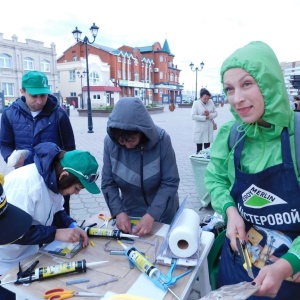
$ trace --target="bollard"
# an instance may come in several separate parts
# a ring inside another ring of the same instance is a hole
[[[69,118],[70,116],[70,105],[66,105],[66,111]]]

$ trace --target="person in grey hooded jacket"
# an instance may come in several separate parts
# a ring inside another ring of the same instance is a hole
[[[139,236],[147,234],[151,231],[154,221],[170,224],[179,206],[179,198],[177,192],[180,181],[178,171],[175,154],[170,137],[165,130],[155,125],[146,108],[139,98],[127,97],[119,100],[115,106],[107,122],[107,136],[105,137],[101,188],[112,217],[116,217],[116,225],[122,231],[139,235]],[[142,217],[132,233],[129,217]]]

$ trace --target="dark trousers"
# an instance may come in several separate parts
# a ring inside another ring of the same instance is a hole
[[[3,300],[15,300],[16,298],[15,294],[2,287],[0,289],[0,299]]]
[[[68,215],[70,215],[70,195],[66,195],[68,196],[64,196],[64,208]]]
[[[196,144],[197,146],[197,152],[195,153],[199,153],[202,149],[203,145],[202,143],[200,144]],[[210,143],[204,143],[204,149],[206,149],[210,147]]]
[[[236,284],[240,282],[245,281],[251,282],[253,280],[247,274],[247,273],[243,266],[243,262],[241,258],[237,252],[233,252],[230,247],[230,242],[228,238],[225,238],[222,250],[220,263],[218,271],[218,279],[217,288],[226,285]],[[299,300],[300,283],[297,283],[285,280],[282,284],[280,289],[276,297],[271,299],[280,300]],[[251,296],[246,299],[249,300],[267,300],[272,298],[266,297]],[[257,276],[260,269],[253,265],[252,269],[255,278]]]

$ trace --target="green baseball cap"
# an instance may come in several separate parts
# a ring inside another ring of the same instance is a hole
[[[99,194],[100,190],[96,183],[99,176],[98,168],[98,164],[94,156],[87,151],[76,150],[66,152],[60,162],[63,168],[63,169],[76,176],[84,187],[88,191],[93,194]]]
[[[48,79],[46,75],[45,74],[38,71],[30,71],[22,76],[22,88],[25,88],[28,93],[28,94],[32,95],[45,94],[51,94],[51,92],[48,83]]]

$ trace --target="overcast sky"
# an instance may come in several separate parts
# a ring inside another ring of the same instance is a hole
[[[205,64],[203,71],[198,72],[198,91],[201,86],[206,86],[213,94],[221,91],[219,72],[222,63],[235,49],[255,40],[261,40],[269,44],[275,52],[280,62],[300,60],[300,42],[298,41],[300,24],[299,16],[300,10],[300,0],[253,0],[249,1],[237,0],[186,0],[182,1],[160,0],[145,1],[141,0],[124,1],[120,0],[109,1],[99,0],[78,1],[62,0],[43,1],[35,0],[14,0],[2,2],[0,25],[0,30],[3,34],[4,39],[11,39],[12,35],[17,35],[19,42],[24,42],[27,38],[44,42],[44,46],[49,47],[52,42],[56,44],[57,56],[61,56],[66,49],[75,43],[72,33],[76,25],[82,32],[82,36],[91,37],[89,29],[94,22],[99,28],[96,43],[115,48],[125,45],[136,47],[148,46],[160,41],[161,46],[167,38],[171,53],[175,55],[174,62],[182,71],[180,77],[180,83],[184,83],[186,90],[195,89],[196,75],[190,70],[189,65],[192,61],[198,68],[202,60]]]

